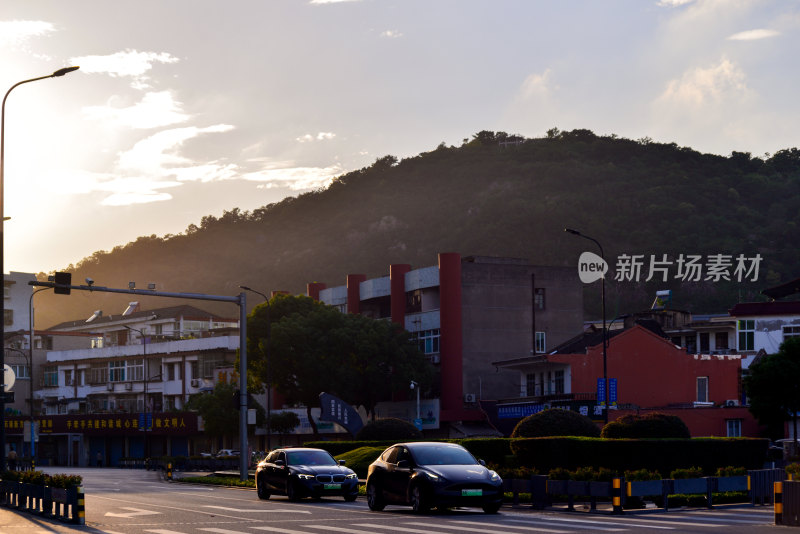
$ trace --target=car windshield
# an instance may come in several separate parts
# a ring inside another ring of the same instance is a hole
[[[460,447],[446,446],[435,446],[431,447],[421,447],[413,449],[412,453],[417,464],[420,465],[474,465],[477,463],[475,459],[467,450]]]
[[[295,451],[293,452],[287,452],[287,465],[325,466],[334,466],[338,464],[334,458],[328,453],[324,451]]]

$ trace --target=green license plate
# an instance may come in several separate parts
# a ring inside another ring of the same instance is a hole
[[[332,490],[341,489],[341,484],[337,483],[333,483],[329,484],[324,484],[324,489],[327,490]]]
[[[462,496],[482,496],[482,490],[480,489],[463,489],[462,492]]]

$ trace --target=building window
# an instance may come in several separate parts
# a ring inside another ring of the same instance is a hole
[[[787,339],[791,337],[800,337],[800,326],[790,325],[788,326],[783,326],[783,340]]]
[[[43,386],[58,386],[58,371],[57,367],[48,367],[43,369]]]
[[[198,362],[195,360],[189,362],[189,371],[191,376],[187,379],[191,379],[202,378],[199,376],[198,367]]]
[[[544,353],[546,350],[546,337],[545,332],[535,332],[535,353]]]
[[[107,365],[100,364],[98,365],[93,365],[90,369],[90,373],[89,378],[90,384],[102,384],[108,382],[108,374],[109,370]]]
[[[536,392],[536,373],[527,373],[526,376],[526,389],[525,396],[535,396]]]
[[[697,402],[708,402],[709,397],[708,386],[708,377],[697,377],[696,381],[697,391]]]
[[[30,379],[30,371],[28,365],[13,364],[9,366],[11,367],[15,375],[16,380],[26,379]]]
[[[91,338],[91,348],[102,348],[104,345],[104,340],[102,336],[98,336],[98,337]]]
[[[554,394],[564,394],[564,370],[556,370],[554,374]]]
[[[9,326],[13,325],[13,310],[8,309],[4,309],[4,324],[5,326]]]
[[[109,382],[120,382],[125,381],[125,361],[114,361],[109,363]]]
[[[425,354],[433,354],[440,353],[440,329],[432,329],[430,330],[425,330],[417,332],[416,338],[419,344],[420,351],[421,351]]]
[[[727,432],[727,437],[742,437],[741,431],[742,419],[730,419],[726,420]]]
[[[546,305],[545,296],[545,288],[534,288],[534,308],[540,310],[544,310]]]
[[[715,349],[720,350],[728,349],[728,333],[724,332],[717,332],[715,335]]]
[[[406,314],[418,313],[422,311],[422,293],[420,290],[417,290],[406,293],[406,308],[405,310]]]
[[[127,362],[128,379],[132,381],[139,381],[144,379],[144,360],[140,359],[136,360],[132,360]]]
[[[754,350],[755,320],[737,320],[738,342],[738,351],[750,351]]]
[[[700,345],[700,353],[706,353],[710,352],[710,338],[709,333],[705,332],[699,333]]]

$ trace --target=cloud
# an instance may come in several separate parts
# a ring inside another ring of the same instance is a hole
[[[743,40],[741,41],[757,40],[774,37],[780,35],[780,32],[774,30],[764,29],[756,29],[754,30],[750,30],[737,33],[728,37],[727,40]]]
[[[155,63],[165,64],[179,62],[177,58],[165,52],[158,53],[154,52],[140,52],[136,50],[125,50],[114,54],[103,56],[86,56],[71,58],[72,64],[81,65],[81,71],[85,73],[104,73],[114,77],[130,77],[134,78],[132,85],[135,89],[143,89],[147,87],[145,74],[152,69]]]
[[[23,45],[32,38],[44,36],[55,31],[54,25],[48,22],[42,21],[14,20],[12,21],[0,21],[0,47],[15,47]]]
[[[56,174],[50,177],[49,182],[53,184],[53,193],[72,195],[98,193],[111,193],[100,202],[103,205],[115,206],[146,203],[168,200],[172,198],[171,194],[159,191],[160,189],[173,188],[183,184],[173,181],[156,180],[140,176],[118,177],[108,174],[77,170],[68,171],[60,170]]]
[[[390,38],[398,38],[403,36],[404,35],[400,32],[396,30],[386,30],[380,34],[381,37]]]
[[[693,2],[696,0],[660,0],[656,5],[663,7],[679,7]]]
[[[91,119],[102,120],[108,120],[117,124],[134,128],[142,129],[167,126],[187,121],[190,117],[182,111],[181,103],[174,100],[171,91],[163,91],[146,93],[140,102],[128,107],[115,107],[110,104],[105,106],[93,106],[84,108],[83,113]]]
[[[748,97],[749,90],[745,82],[745,75],[737,66],[727,59],[723,58],[717,65],[706,68],[695,68],[684,73],[680,79],[676,79],[669,82],[666,89],[657,99],[658,103],[676,104],[682,106],[699,107],[732,99],[736,100]]]
[[[292,162],[275,162],[264,166],[266,167],[258,171],[247,173],[241,176],[246,180],[264,182],[257,187],[266,189],[277,188],[288,188],[295,191],[310,190],[328,187],[335,177],[342,173],[342,168],[338,164],[327,167],[294,167]]]
[[[553,85],[552,76],[552,70],[547,69],[541,74],[530,74],[523,82],[518,95],[524,100],[535,98],[543,98],[547,97],[552,93],[553,89],[558,89]]]
[[[315,136],[311,134],[306,134],[302,136],[296,138],[296,142],[303,143],[317,141],[330,140],[337,136],[336,134],[331,132],[318,132]]]

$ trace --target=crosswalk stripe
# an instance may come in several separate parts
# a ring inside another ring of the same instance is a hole
[[[303,531],[291,529],[287,529],[278,527],[262,526],[255,526],[250,528],[258,530],[262,530],[270,532],[274,532],[284,534],[314,534],[307,531]]]
[[[486,534],[508,534],[507,530],[491,530],[486,528],[488,524],[482,528],[472,528],[461,525],[449,525],[443,524],[429,525],[431,524],[420,522],[408,522],[403,525],[426,526],[430,529],[431,526],[435,526],[435,528],[454,529],[466,532],[478,532]],[[562,530],[546,529],[539,529],[540,532],[560,533],[562,534],[569,531]]]
[[[177,531],[158,529],[150,529],[148,530],[144,530],[144,532],[147,532],[155,534],[184,534],[184,533]]]
[[[247,509],[228,507],[213,505],[204,505],[203,508],[210,508],[233,512],[244,513],[284,513],[307,514],[311,514],[311,512],[292,509],[259,508],[257,509]]]
[[[672,530],[676,529],[672,527],[632,523],[600,520],[595,521],[578,519],[556,518],[549,518],[543,517],[538,520],[543,521],[561,523],[559,522],[599,525],[612,525],[629,527],[633,526],[640,527],[648,527],[653,529]],[[521,523],[532,524],[534,521],[524,520],[507,520],[510,522],[517,522]],[[558,525],[566,527],[567,525]],[[588,527],[580,527],[583,528],[590,528]]]
[[[517,526],[508,524],[508,521],[505,520],[497,524],[505,528],[523,530],[533,530],[539,532],[547,531],[547,529],[543,529],[539,526],[533,526],[533,523],[529,523],[530,526]],[[610,528],[599,526],[587,526],[581,528],[588,530],[593,530],[614,532],[626,530],[621,528]],[[471,521],[453,521],[460,525],[481,525],[485,523]],[[552,531],[555,532],[566,532],[564,531]]]
[[[208,532],[213,532],[219,534],[248,534],[244,531],[239,531],[226,529],[214,528],[200,528],[197,530]]]

